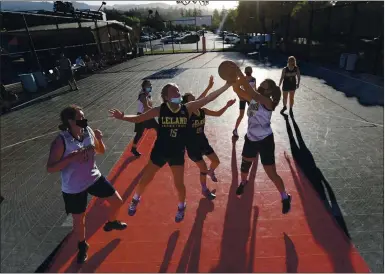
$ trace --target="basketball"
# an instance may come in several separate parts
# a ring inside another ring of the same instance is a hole
[[[236,81],[237,77],[237,75],[236,70],[237,66],[234,62],[230,61],[225,61],[221,63],[218,69],[219,76],[224,80],[230,83],[234,83]]]

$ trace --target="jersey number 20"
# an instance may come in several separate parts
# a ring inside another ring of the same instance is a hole
[[[178,129],[171,129],[170,132],[170,136],[175,138],[176,136],[177,138]]]

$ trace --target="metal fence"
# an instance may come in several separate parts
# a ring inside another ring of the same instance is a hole
[[[1,13],[1,31],[0,35],[1,47],[1,81],[6,84],[18,81],[18,75],[35,71],[47,71],[56,66],[56,62],[59,58],[60,53],[64,53],[74,64],[77,57],[87,55],[92,58],[100,58],[101,55],[118,55],[125,54],[132,51],[132,43],[130,39],[129,29],[124,24],[99,20],[94,20],[78,18],[69,16],[60,16],[46,15],[37,13],[15,12],[2,12]]]
[[[204,28],[199,28],[196,24],[196,17],[195,19],[195,23],[181,28],[176,27],[175,24],[184,21],[180,19],[173,21],[164,21],[164,23],[167,28],[167,36],[156,39],[150,39],[147,41],[143,41],[138,44],[139,47],[143,48],[146,54],[171,53],[193,52],[216,51],[221,51],[230,50],[233,48],[233,44],[226,42],[223,37],[211,32],[206,31],[199,34],[199,41],[193,42],[179,41],[185,33],[190,32],[194,35],[200,31],[204,31]],[[186,19],[186,21],[194,21],[190,19]],[[154,32],[150,32],[149,34],[154,34]]]
[[[358,59],[356,71],[369,73],[383,75],[383,43],[384,25],[377,22],[383,22],[384,18],[384,2],[352,2],[328,6],[319,9],[313,8],[312,2],[305,8],[301,10],[294,16],[289,14],[281,17],[281,20],[274,26],[269,24],[269,31],[275,32],[282,38],[280,50],[285,53],[298,56],[302,59],[328,65],[338,65],[342,53],[353,53],[358,55]]]

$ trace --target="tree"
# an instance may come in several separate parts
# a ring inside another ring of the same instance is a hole
[[[213,13],[212,20],[212,30],[214,30],[218,28],[220,24],[221,20],[219,13],[217,9],[215,9]]]
[[[236,22],[237,14],[237,10],[235,9],[231,9],[227,11],[229,12],[228,13],[223,25],[223,29],[229,31],[234,32],[238,31],[237,25]]]

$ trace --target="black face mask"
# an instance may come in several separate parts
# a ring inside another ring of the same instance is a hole
[[[84,129],[87,128],[88,124],[88,120],[87,119],[84,119],[80,120],[76,120],[76,125]]]
[[[247,75],[245,76],[251,76],[252,73],[248,72],[244,73]]]

